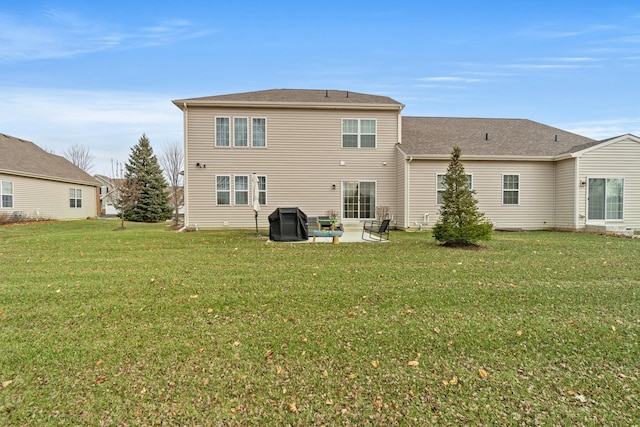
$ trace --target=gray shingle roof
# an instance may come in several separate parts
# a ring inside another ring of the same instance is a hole
[[[10,174],[32,176],[62,181],[96,186],[100,184],[93,177],[64,158],[47,152],[31,142],[0,133],[0,172]]]
[[[187,99],[175,100],[172,102],[180,107],[184,102],[188,103],[193,102],[205,103],[209,102],[216,103],[240,103],[244,102],[267,103],[302,103],[325,104],[381,104],[400,108],[404,105],[389,97],[376,95],[364,94],[356,92],[337,90],[318,90],[296,89],[272,89],[259,91],[194,98]]]
[[[454,146],[460,146],[463,156],[506,156],[553,157],[572,152],[596,142],[592,139],[526,119],[449,118],[429,117],[402,117],[402,143],[400,147],[405,154],[416,156],[432,156],[449,155]]]

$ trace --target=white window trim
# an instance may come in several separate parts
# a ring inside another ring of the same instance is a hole
[[[520,206],[521,202],[521,177],[519,173],[502,173],[501,178],[501,189],[502,187],[501,196],[501,202],[502,206]],[[515,189],[504,189],[504,176],[518,176],[518,186],[517,190]],[[518,196],[518,203],[504,203],[504,199],[505,191],[516,191]]]
[[[249,175],[236,174],[238,175],[233,175],[233,198],[231,201],[231,205],[236,206],[246,206],[250,205],[251,179]],[[245,178],[247,186],[246,190],[236,190],[236,178]],[[246,193],[246,203],[237,203],[237,197],[239,191],[245,193]]]
[[[258,179],[263,178],[264,180],[264,190],[259,190],[259,194],[264,194],[264,203],[260,203],[261,206],[267,206],[268,204],[268,180],[266,175],[257,175]]]
[[[81,209],[83,208],[83,204],[82,189],[78,188],[69,188],[69,208],[72,209]],[[71,206],[71,200],[74,200],[74,206]],[[73,191],[74,196],[72,198],[71,196],[71,192]],[[78,206],[78,201],[80,201],[80,206]],[[80,197],[78,197],[78,192],[80,193]]]
[[[233,146],[234,148],[245,149],[250,147],[250,141],[251,133],[250,124],[253,120],[248,117],[244,116],[234,116],[232,122],[233,120],[233,144],[230,143],[230,146]],[[236,119],[244,119],[246,122],[246,145],[237,145],[236,140]]]
[[[435,185],[436,189],[436,205],[442,205],[442,203],[439,203],[438,200],[440,198],[437,196],[445,191],[445,189],[439,189],[438,186],[438,177],[440,176],[444,177],[446,175],[446,171],[445,173],[437,173],[436,176],[436,181]],[[470,190],[474,191],[473,190],[473,182],[474,184],[473,174],[466,173],[467,177],[471,177],[471,183]]]
[[[232,175],[219,174],[215,176],[215,201],[216,206],[231,206],[233,201],[232,200]],[[224,177],[228,178],[229,185],[228,189],[224,190],[218,190],[218,178],[222,178]],[[220,203],[220,199],[218,195],[219,192],[227,192],[229,195],[229,203]]]
[[[14,202],[15,196],[15,186],[13,181],[4,180],[0,180],[0,208],[13,209],[15,204]],[[9,195],[9,193],[5,194],[3,191],[3,183],[5,183],[6,182],[11,184],[11,192]],[[3,196],[8,196],[10,195],[11,196],[11,206],[4,206],[3,201]]]
[[[251,123],[250,128],[250,141],[249,145],[251,148],[258,149],[263,149],[267,148],[268,144],[268,131],[267,118],[265,117],[258,116],[256,117],[251,117],[250,120]],[[254,139],[253,141],[254,131],[254,127],[253,120],[255,119],[259,119],[264,120],[264,146],[260,146],[254,145]]]
[[[343,117],[340,123],[341,135],[341,139],[340,143],[342,149],[377,149],[378,145],[378,130],[377,119],[373,118],[357,118]],[[354,135],[353,133],[349,133],[345,134],[344,129],[344,120],[354,120],[358,122],[357,131],[357,147],[344,147],[344,135]],[[361,128],[361,121],[373,121],[375,124],[375,133],[362,133]],[[375,145],[372,147],[362,147],[362,135],[375,135]]]
[[[214,146],[217,148],[229,148],[233,146],[232,137],[232,132],[231,125],[232,121],[230,116],[214,116]],[[219,145],[218,140],[218,119],[226,119],[228,122],[228,145]]]
[[[587,186],[586,187],[586,206],[585,219],[588,224],[617,223],[624,222],[625,214],[625,208],[626,193],[625,178],[621,176],[587,176],[586,179]],[[605,218],[603,219],[593,219],[589,218],[589,207],[588,203],[589,193],[589,179],[601,179],[605,180],[605,212],[604,210]],[[623,199],[622,204],[622,219],[607,219],[606,200],[606,181],[616,179],[622,180],[622,187],[623,185],[622,195]]]

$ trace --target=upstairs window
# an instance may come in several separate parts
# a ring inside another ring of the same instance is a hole
[[[376,120],[372,119],[342,119],[342,148],[376,148],[376,129],[377,127]]]
[[[215,143],[216,147],[230,147],[230,140],[229,117],[215,117]]]
[[[13,182],[9,181],[0,181],[0,208],[13,208]]]
[[[252,146],[259,148],[266,147],[266,118],[252,118]]]
[[[70,208],[82,208],[82,191],[81,189],[77,189],[71,188],[69,191],[69,204]]]
[[[234,147],[248,147],[248,119],[246,118],[238,117],[234,119]]]

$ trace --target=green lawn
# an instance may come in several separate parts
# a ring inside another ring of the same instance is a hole
[[[241,232],[172,233],[166,225],[129,224],[126,231],[113,231],[120,223],[105,220],[0,226],[0,426],[269,425],[565,425],[640,425],[640,239],[569,233],[499,233],[480,251],[438,247],[428,233],[391,232],[392,243],[306,244],[270,243]]]

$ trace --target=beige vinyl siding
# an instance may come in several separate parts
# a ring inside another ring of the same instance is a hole
[[[24,217],[65,220],[70,219],[80,219],[97,216],[96,187],[13,175],[0,174],[0,181],[13,181],[13,208],[0,208],[0,212],[5,213],[21,212]],[[69,208],[69,188],[82,189],[82,208]]]
[[[188,152],[187,156],[188,192],[187,218],[189,227],[219,228],[224,227],[243,228],[255,226],[252,206],[217,206],[215,200],[215,175],[249,175],[253,173],[267,177],[267,206],[263,206],[259,216],[259,227],[268,227],[267,215],[278,207],[299,207],[308,215],[321,215],[332,209],[341,212],[341,182],[351,180],[375,181],[377,185],[377,206],[389,206],[394,216],[397,210],[396,201],[395,145],[398,138],[398,111],[271,109],[191,107],[187,114]],[[242,147],[219,148],[214,146],[214,118],[220,116],[258,118],[266,118],[266,148]],[[342,118],[354,118],[377,119],[377,149],[342,148]],[[207,166],[198,168],[196,163]]]
[[[579,184],[576,180],[576,159],[568,159],[556,162],[555,167],[555,227],[562,229],[577,229],[577,193]]]
[[[466,173],[473,175],[473,188],[476,192],[479,210],[498,228],[539,229],[554,227],[554,162],[487,161],[463,161]],[[413,160],[411,164],[410,195],[411,210],[409,216],[409,225],[415,228],[415,222],[422,222],[425,213],[429,213],[429,227],[438,220],[440,205],[436,205],[436,174],[446,174],[448,161],[433,161]],[[502,205],[502,178],[504,174],[520,175],[519,205]]]
[[[407,194],[408,172],[408,166],[405,155],[402,151],[398,149],[396,155],[396,211],[394,214],[394,226],[400,228],[405,228],[409,227],[407,219],[407,212],[406,208],[408,204],[407,200],[408,198]]]
[[[607,221],[607,224],[623,227],[634,228],[640,228],[640,168],[637,161],[640,157],[640,144],[627,138],[623,140],[595,149],[584,154],[579,160],[579,179],[584,181],[590,178],[624,178],[624,202],[623,221]],[[587,185],[579,189],[579,212],[581,216],[586,216],[587,198]],[[581,218],[581,226],[585,226],[585,219]]]

